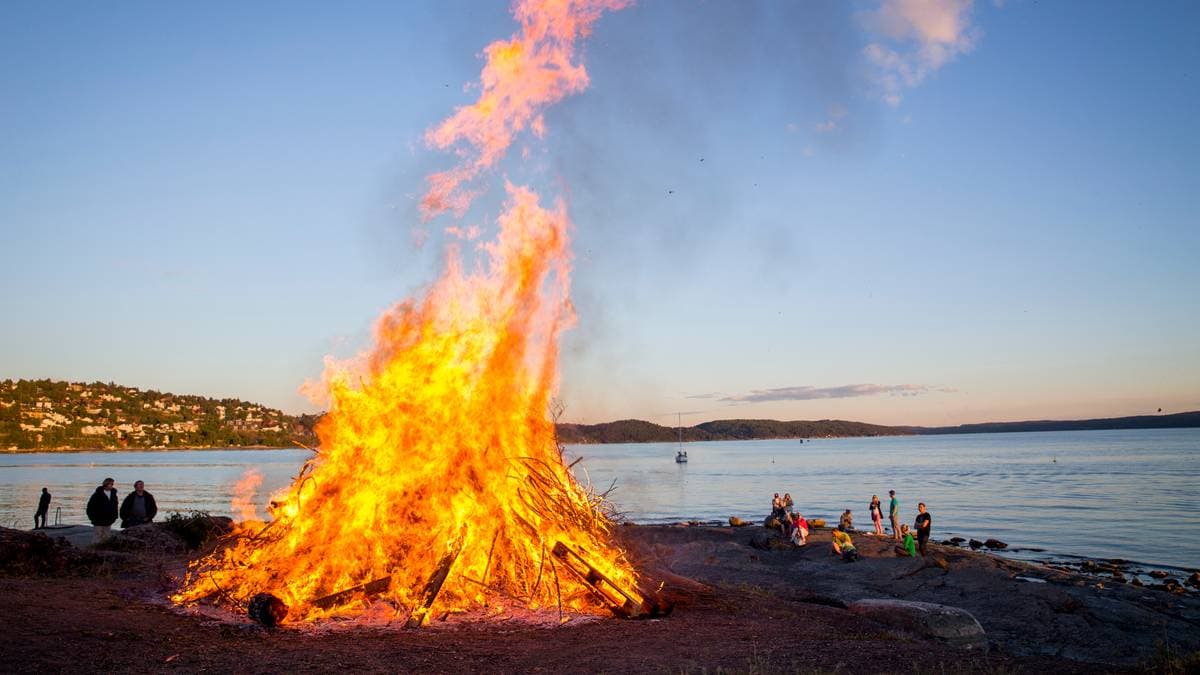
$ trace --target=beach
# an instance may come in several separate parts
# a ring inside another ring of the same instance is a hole
[[[13,577],[11,559],[0,582],[0,601],[8,626],[5,671],[63,671],[86,662],[91,669],[119,671],[154,669],[246,671],[312,670],[520,672],[534,671],[815,672],[1121,671],[1161,661],[1165,644],[1178,655],[1200,651],[1200,596],[1193,589],[1174,592],[1117,583],[1107,576],[1085,574],[934,544],[927,559],[897,558],[888,539],[855,535],[862,560],[846,564],[830,554],[829,530],[816,529],[805,548],[791,547],[765,528],[678,525],[619,526],[618,536],[647,578],[659,580],[674,609],[670,616],[641,621],[578,615],[560,625],[556,611],[477,617],[437,614],[429,626],[417,630],[339,622],[267,629],[239,615],[176,608],[165,599],[177,583],[189,554],[157,544],[138,550],[90,552],[60,543],[56,549],[66,562]],[[978,623],[978,635],[968,623],[932,627],[899,621],[909,610],[864,611],[865,601],[927,603],[964,610]],[[4,529],[4,555],[12,554],[15,541],[44,536]]]

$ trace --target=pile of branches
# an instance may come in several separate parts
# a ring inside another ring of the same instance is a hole
[[[521,483],[516,494],[530,511],[548,520],[564,522],[571,528],[591,533],[598,541],[610,541],[613,513],[606,498],[610,490],[598,495],[589,485],[582,489],[571,480],[570,470],[575,465],[558,465],[537,457],[522,457],[512,460],[508,478]],[[555,541],[544,542],[540,555],[508,568],[520,571],[507,580],[494,577],[493,552],[502,533],[497,532],[490,542],[485,569],[480,580],[464,576],[465,580],[527,607],[538,595],[555,597],[560,615],[572,599],[567,595],[590,594],[595,592],[565,570],[552,551]],[[265,547],[286,536],[293,526],[292,519],[280,516],[260,528],[239,527],[220,539],[212,552],[192,565],[189,575],[193,583],[200,580],[212,590],[205,597],[190,596],[191,601],[213,601],[239,612],[250,610],[255,595],[223,587],[214,571],[221,566],[221,555],[244,543]],[[345,589],[328,589],[328,594],[308,601],[313,605],[326,608],[370,598],[388,590],[390,576],[378,579],[362,579],[360,585]],[[459,551],[462,537],[460,533],[458,546],[443,559],[438,571],[417,598],[415,607],[407,608],[414,616],[428,612]],[[315,492],[317,456],[312,456],[301,468],[293,480],[289,498],[295,500],[293,513],[302,512],[305,499]],[[535,525],[514,514],[531,538],[541,538]],[[272,508],[275,513],[280,514],[286,509]]]

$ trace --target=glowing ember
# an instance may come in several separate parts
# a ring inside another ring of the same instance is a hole
[[[175,602],[186,603],[208,598],[239,608],[260,592],[278,596],[289,608],[288,621],[360,614],[372,600],[387,602],[418,625],[428,613],[491,607],[562,608],[584,612],[641,604],[635,572],[611,538],[610,522],[599,509],[600,502],[575,483],[561,456],[548,410],[556,383],[558,333],[570,324],[568,223],[563,203],[546,208],[529,188],[506,185],[508,197],[496,240],[483,246],[484,262],[470,271],[453,249],[443,275],[422,300],[399,303],[377,321],[374,347],[353,364],[327,363],[325,378],[331,408],[317,428],[322,448],[289,489],[273,497],[270,524],[244,527],[233,544],[194,564]],[[587,74],[575,58],[575,45],[604,10],[620,8],[624,1],[519,1],[514,8],[522,34],[488,46],[480,98],[428,133],[427,140],[439,149],[466,142],[461,165],[433,177],[421,207],[428,218],[447,209],[464,210],[471,197],[462,186],[496,163],[518,132],[528,128],[541,135],[543,107],[587,86]],[[254,490],[254,476],[240,482],[238,495]],[[253,515],[244,496],[239,514]]]

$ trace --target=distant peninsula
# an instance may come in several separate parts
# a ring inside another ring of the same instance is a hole
[[[219,399],[142,390],[113,383],[82,383],[48,380],[0,380],[0,452],[90,450],[216,448],[293,448],[301,445],[315,447],[318,441],[314,429],[321,414],[291,415],[263,405],[232,398]],[[1173,414],[1062,421],[1048,420],[982,423],[940,427],[888,426],[841,420],[785,421],[754,419],[715,420],[680,429],[635,419],[595,424],[557,423],[558,440],[567,444],[644,443],[687,441],[790,439],[1048,431],[1200,427],[1200,411]]]
[[[1046,431],[1135,429],[1200,427],[1200,410],[1175,414],[1058,421],[1048,420],[983,423],[941,427],[901,426],[885,426],[842,420],[790,421],[737,419],[713,421],[682,428],[682,441],[744,440],[957,434]],[[680,438],[680,429],[632,419],[598,424],[558,424],[558,437],[561,442],[574,444],[611,443],[674,442]]]

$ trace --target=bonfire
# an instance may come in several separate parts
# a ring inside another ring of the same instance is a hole
[[[173,601],[184,604],[206,601],[257,613],[262,619],[294,622],[379,613],[416,625],[451,612],[501,612],[516,608],[564,613],[614,612],[625,617],[644,615],[658,609],[639,589],[642,581],[613,537],[612,522],[600,498],[576,482],[556,440],[550,408],[557,385],[558,337],[571,324],[569,222],[562,201],[546,207],[530,188],[505,183],[507,198],[494,241],[475,244],[480,258],[473,265],[452,245],[443,274],[421,298],[400,302],[377,319],[373,346],[353,362],[327,361],[323,383],[330,409],[316,428],[321,444],[289,488],[271,498],[270,523],[248,521],[216,551],[194,562]],[[460,217],[480,189],[477,184],[521,132],[544,133],[543,108],[587,86],[587,74],[578,59],[577,45],[604,10],[621,8],[621,1],[522,0],[512,8],[521,32],[486,48],[478,99],[429,131],[425,140],[435,148],[458,151],[456,166],[432,176],[419,208],[427,221],[445,212]]]

